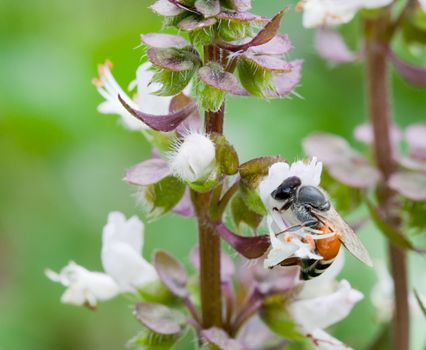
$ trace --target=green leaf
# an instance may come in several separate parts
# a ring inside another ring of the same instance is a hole
[[[179,336],[175,335],[160,335],[144,327],[137,335],[128,341],[127,346],[128,348],[138,350],[168,350],[172,348],[179,338]]]
[[[217,112],[220,108],[226,96],[226,92],[218,89],[207,84],[200,79],[197,88],[197,95],[199,98],[202,106],[206,111]]]
[[[257,65],[252,61],[241,58],[238,63],[238,73],[240,81],[244,88],[252,95],[259,97],[266,98],[266,93],[269,91],[274,90],[273,79],[273,75],[271,71],[266,70],[261,67]]]
[[[294,340],[304,340],[307,338],[297,330],[297,326],[288,313],[285,309],[283,302],[274,301],[270,302],[266,301],[260,313],[260,317],[271,330],[275,333],[287,339]]]
[[[175,137],[173,133],[167,133],[161,132],[151,129],[144,129],[143,133],[146,139],[150,142],[152,146],[156,148],[161,152],[169,152],[173,143],[175,139]]]
[[[175,301],[174,297],[166,287],[158,280],[144,286],[142,289],[138,289],[138,294],[142,297],[144,301],[163,304],[170,304]]]
[[[168,176],[157,183],[149,186],[146,186],[143,191],[143,199],[147,206],[147,216],[152,219],[160,216],[172,209],[175,205],[179,202],[183,195],[185,190],[185,184],[175,177],[171,176]]]
[[[241,182],[240,187],[240,192],[243,200],[247,207],[254,212],[259,215],[264,216],[267,214],[267,210],[260,197],[257,191],[252,189],[248,186]]]
[[[218,35],[225,41],[233,41],[240,40],[245,38],[254,36],[254,29],[253,24],[247,21],[220,20],[218,24]]]
[[[402,211],[404,222],[404,224],[407,228],[412,229],[418,232],[426,232],[426,214],[425,216],[426,208],[426,202],[411,201],[407,199],[407,200],[403,201]]]
[[[185,19],[191,16],[192,15],[191,12],[187,11],[185,11],[175,16],[172,16],[164,17],[163,25],[165,28],[170,27],[177,27],[178,24]]]
[[[251,189],[256,189],[260,181],[264,176],[268,175],[269,167],[273,164],[284,160],[279,156],[268,156],[266,157],[261,157],[250,160],[240,165],[239,171],[241,178],[241,182]]]
[[[241,177],[240,186],[240,193],[245,203],[249,209],[262,216],[266,215],[267,211],[258,193],[257,188],[262,178],[268,174],[269,167],[276,162],[283,161],[281,157],[277,156],[270,156],[268,157],[262,157],[253,159],[240,165],[239,169],[239,173]]]
[[[210,27],[205,27],[201,29],[199,29],[193,30],[189,32],[189,36],[191,43],[195,46],[205,46],[211,43],[215,37],[215,33],[214,26],[208,26]]]
[[[387,350],[391,348],[391,324],[387,322],[382,328],[376,337],[373,341],[367,348],[367,350]]]
[[[426,305],[424,300],[422,300],[417,290],[414,290],[414,294],[416,299],[423,314],[426,318]]]
[[[315,350],[315,347],[313,343],[310,339],[305,339],[303,340],[299,340],[290,342],[285,348],[285,350]]]
[[[425,12],[419,7],[418,7],[413,15],[413,18],[412,18],[414,25],[418,28],[422,30],[426,30],[426,12]]]
[[[239,163],[238,154],[234,148],[223,135],[215,134],[211,136],[215,144],[215,156],[217,164],[221,173],[228,175],[235,175],[238,171]]]
[[[402,29],[403,37],[406,43],[409,44],[417,43],[418,44],[426,44],[426,29],[422,26],[417,25],[421,23],[421,19],[419,22],[420,17],[417,17],[416,21],[414,21],[414,17],[410,16],[403,22]]]
[[[160,96],[171,96],[175,95],[179,93],[188,85],[194,74],[196,69],[179,71],[174,71],[158,68],[154,68],[156,71],[153,77],[151,82],[161,84],[161,88],[153,94]]]
[[[251,210],[247,205],[242,196],[240,192],[233,197],[231,204],[231,213],[234,223],[238,229],[243,222],[252,228],[256,229],[260,223],[262,216]]]
[[[366,202],[371,217],[374,222],[379,230],[395,245],[400,247],[404,249],[412,249],[414,248],[409,240],[404,236],[400,232],[385,221],[384,220],[374,205],[368,200]]]
[[[203,193],[208,191],[210,190],[217,185],[218,182],[216,178],[209,178],[206,180],[201,180],[194,182],[188,183],[189,187],[194,190],[194,191]]]

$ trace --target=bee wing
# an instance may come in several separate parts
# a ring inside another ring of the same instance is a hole
[[[355,232],[353,230],[342,218],[337,212],[333,206],[327,211],[321,211],[313,210],[313,213],[320,219],[330,226],[331,229],[341,232],[341,241],[348,251],[355,257],[368,266],[370,267],[374,266],[372,260],[366,248]]]

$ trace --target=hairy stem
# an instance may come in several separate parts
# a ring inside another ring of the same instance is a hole
[[[387,180],[394,171],[396,166],[394,161],[390,131],[392,125],[389,84],[389,73],[383,46],[387,46],[389,38],[387,34],[389,26],[389,14],[384,14],[382,17],[365,20],[365,32],[367,57],[366,74],[369,119],[373,128],[374,138],[374,152],[377,164],[385,181],[380,184],[377,192],[379,204],[388,222],[395,227],[400,227],[401,219],[396,212],[394,205],[395,195],[391,189],[386,185]],[[393,349],[398,350],[409,350],[409,316],[407,282],[406,252],[389,242],[389,257],[394,284],[395,298],[395,310],[393,322]]]
[[[203,328],[208,328],[214,326],[220,327],[222,324],[222,301],[220,271],[220,238],[210,220],[209,211],[212,201],[213,192],[199,193],[192,191],[191,195],[197,216],[199,233],[200,273],[201,306],[202,310],[202,324]],[[214,133],[223,134],[224,106],[223,104],[218,112],[205,112],[205,130],[207,134]],[[204,49],[204,59],[205,63],[220,60],[220,53],[218,49],[212,46],[206,46]]]

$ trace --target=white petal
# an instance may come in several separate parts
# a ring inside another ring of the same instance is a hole
[[[274,200],[271,195],[271,194],[283,181],[289,177],[296,176],[300,178],[302,185],[319,186],[322,172],[322,163],[318,161],[316,157],[313,157],[309,162],[299,161],[293,162],[290,167],[287,163],[281,162],[277,162],[270,167],[267,176],[263,178],[259,185],[259,194],[264,204],[270,212],[274,210],[274,208],[279,208],[282,206],[282,202]],[[292,216],[288,211],[283,214],[284,215],[283,219],[290,225],[297,222],[292,222]]]
[[[297,245],[288,242],[284,242],[279,238],[274,235],[276,234],[270,231],[270,236],[271,248],[266,259],[264,261],[264,268],[268,268],[276,266],[286,259],[294,254],[299,248]]]
[[[332,294],[309,299],[296,300],[289,305],[288,309],[293,318],[300,327],[303,332],[309,333],[318,328],[323,329],[345,318],[350,312],[355,304],[363,298],[362,293],[351,288],[350,283],[343,279],[338,285],[336,290]]]
[[[259,185],[259,194],[261,198],[265,205],[269,202],[271,197],[271,193],[281,184],[284,179],[288,177],[289,165],[283,162],[278,162],[270,166],[267,176],[263,178]]]
[[[293,255],[294,252],[299,248],[295,245],[290,243],[286,243],[282,248],[272,248],[269,252],[267,257],[264,261],[264,268],[268,268],[276,266],[282,262],[286,259]]]
[[[292,163],[288,176],[288,177],[295,176],[300,178],[303,186],[319,186],[321,177],[322,169],[322,162],[318,161],[316,157],[313,157],[309,162],[299,161]]]
[[[122,97],[128,105],[135,109],[138,109],[138,105],[129,97],[119,85],[110,71],[110,64],[108,63],[99,66],[100,79],[98,84],[98,92],[107,100],[103,102],[98,106],[98,111],[105,114],[117,114],[121,116],[121,123],[127,128],[131,130],[144,130],[148,128],[145,124],[133,117],[124,107],[118,99],[118,94]]]
[[[111,212],[108,217],[108,221],[103,230],[103,246],[106,245],[117,242],[126,243],[132,248],[139,254],[141,253],[143,242],[144,226],[137,216],[133,216],[127,221],[123,213],[117,212]]]
[[[117,283],[122,291],[134,292],[136,288],[141,288],[158,279],[157,274],[153,266],[149,263],[129,245],[121,242],[113,242],[113,243],[103,246],[101,256],[103,268]]]
[[[337,283],[335,279],[342,269],[344,264],[344,252],[342,248],[337,256],[335,260],[329,268],[319,276],[313,279],[305,281],[301,281],[302,287],[297,296],[297,300],[316,298],[322,296],[326,296],[331,294],[335,292]]]
[[[161,84],[155,83],[150,83],[155,73],[149,69],[153,66],[150,62],[146,62],[139,66],[136,72],[136,79],[137,89],[136,102],[140,110],[145,113],[156,115],[161,115],[168,114],[169,110],[169,106],[172,99],[172,96],[157,96],[152,94],[161,89]]]
[[[389,5],[394,1],[392,0],[361,0],[360,2],[360,6],[364,8],[371,9],[383,7]]]
[[[423,11],[426,13],[426,0],[419,0],[419,3]]]
[[[344,1],[340,0],[306,0],[303,5],[303,23],[304,27],[309,28],[317,27],[325,25],[333,26],[349,22],[353,18],[359,7],[357,1],[349,0]]]
[[[351,350],[351,348],[347,346],[340,341],[321,329],[316,329],[309,335],[312,337],[315,342],[315,349],[318,350]]]
[[[106,274],[98,272],[93,272],[89,271],[83,267],[78,265],[73,262],[71,262],[57,274],[50,270],[46,270],[46,275],[53,281],[58,282],[67,287],[61,298],[61,302],[77,305],[82,305],[88,302],[91,306],[95,306],[97,301],[101,301],[110,299],[117,295],[119,291],[118,286],[111,277]]]
[[[373,288],[371,292],[370,296],[372,303],[376,309],[376,314],[379,321],[385,322],[389,321],[392,317],[394,308],[394,287],[392,278],[383,262],[377,261],[375,264],[375,270],[377,278],[377,282]]]

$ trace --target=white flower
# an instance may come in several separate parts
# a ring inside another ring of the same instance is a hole
[[[393,280],[383,262],[376,262],[375,266],[377,266],[375,270],[377,278],[377,282],[373,288],[370,295],[371,301],[376,309],[376,314],[379,321],[386,322],[391,320],[393,314],[394,306],[394,291]]]
[[[189,132],[182,141],[175,145],[175,150],[170,156],[170,165],[173,173],[184,181],[193,182],[207,178],[212,172],[215,166],[215,146],[211,139],[207,135],[196,132]]]
[[[121,116],[121,121],[125,127],[131,130],[145,130],[150,128],[147,125],[130,114],[123,106],[118,99],[119,94],[128,105],[134,109],[153,115],[164,115],[169,113],[169,106],[173,96],[157,96],[152,94],[161,88],[161,84],[155,83],[151,83],[154,73],[151,69],[152,65],[149,61],[139,66],[136,72],[136,79],[129,84],[129,91],[137,87],[136,95],[134,99],[130,98],[118,84],[111,72],[112,64],[108,61],[98,67],[100,78],[93,81],[98,91],[106,99],[98,107],[99,112],[105,114],[117,114]],[[189,84],[183,92],[188,95],[191,87]]]
[[[108,217],[108,221],[103,230],[101,258],[105,273],[89,271],[83,267],[71,261],[59,274],[47,269],[45,274],[53,281],[60,283],[67,288],[61,299],[65,303],[80,305],[87,303],[91,306],[95,306],[97,301],[107,300],[123,292],[134,292],[138,289],[158,280],[157,274],[153,266],[144,259],[141,255],[143,243],[143,223],[135,216],[126,221],[125,216],[119,212],[111,212]]]
[[[141,254],[143,242],[144,225],[135,215],[126,221],[125,216],[119,212],[111,212],[108,217],[108,222],[104,227],[103,231],[101,259],[105,272],[113,278],[123,292],[134,292],[136,289],[141,288],[157,280],[158,276],[153,266],[143,258]]]
[[[313,157],[311,161],[307,162],[301,161],[296,161],[290,165],[284,162],[278,162],[272,165],[269,169],[268,175],[264,178],[262,180],[259,186],[259,193],[263,202],[269,211],[273,211],[274,208],[279,208],[281,203],[272,198],[271,193],[286,179],[293,176],[299,177],[303,186],[319,186],[322,172],[322,163],[318,161],[316,157]]]
[[[324,329],[338,322],[347,317],[355,304],[363,298],[362,293],[352,288],[348,281],[344,280],[337,282],[334,280],[324,280],[320,283],[325,286],[313,288],[310,282],[304,284],[303,289],[296,295],[294,299],[288,306],[288,311],[298,326],[299,330],[313,339],[317,349],[349,349],[348,347],[324,331]]]
[[[314,157],[310,162],[297,161],[290,165],[283,162],[279,162],[272,165],[269,169],[268,175],[262,179],[259,185],[259,194],[268,211],[267,223],[269,231],[271,243],[271,249],[266,260],[264,262],[265,267],[271,267],[276,265],[291,256],[303,258],[317,259],[321,259],[322,257],[314,253],[310,244],[304,239],[309,233],[302,229],[296,232],[292,232],[291,235],[281,234],[276,238],[276,234],[285,230],[288,226],[300,224],[300,223],[290,210],[279,212],[282,203],[274,199],[271,194],[284,180],[290,177],[295,176],[299,177],[302,185],[319,186],[323,164]]]
[[[273,267],[279,264],[286,259],[290,257],[294,257],[314,259],[322,259],[321,256],[314,253],[310,244],[302,241],[302,238],[307,234],[302,230],[297,233],[293,233],[290,235],[281,234],[277,238],[276,233],[280,230],[274,229],[274,223],[272,217],[268,216],[267,218],[271,247],[268,253],[267,257],[264,261],[264,267],[267,268]]]
[[[315,329],[310,335],[310,337],[314,340],[315,344],[315,349],[318,350],[349,350],[352,348],[350,348],[339,340],[333,337],[328,333],[320,329]]]
[[[298,7],[303,9],[303,26],[307,28],[313,28],[323,26],[333,26],[346,23],[352,20],[356,13],[363,8],[373,9],[389,5],[394,0],[303,0]]]
[[[113,279],[107,274],[99,272],[93,272],[89,271],[83,267],[78,265],[74,262],[70,262],[67,266],[63,268],[59,274],[51,270],[46,270],[46,274],[48,278],[55,282],[61,283],[66,289],[61,298],[61,302],[70,304],[81,305],[87,304],[93,307],[96,306],[97,301],[102,301],[110,299],[117,295],[119,292],[119,288]]]
[[[421,6],[422,10],[426,13],[426,0],[419,0],[420,8]]]
[[[299,6],[303,8],[303,26],[306,28],[312,28],[326,25],[331,26],[349,22],[355,15],[356,11],[351,1],[333,0],[306,0]]]

